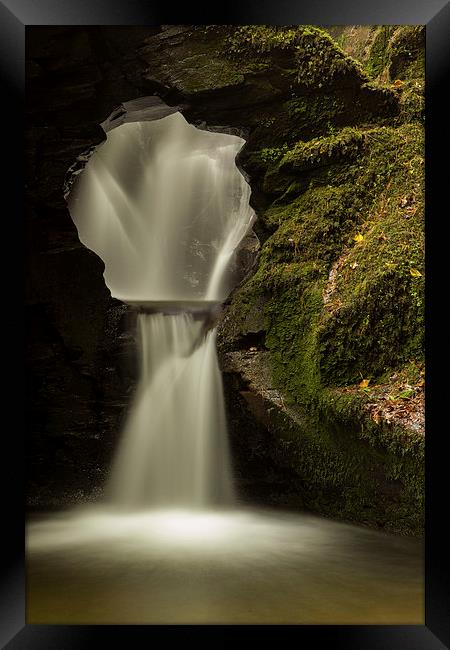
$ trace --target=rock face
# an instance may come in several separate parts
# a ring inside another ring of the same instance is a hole
[[[235,385],[255,417],[264,423],[277,467],[294,474],[281,491],[285,498],[293,491],[302,505],[319,512],[406,533],[420,533],[423,525],[423,166],[423,69],[419,68],[421,29],[403,28],[385,39],[385,52],[379,53],[379,32],[372,33],[370,42],[385,63],[388,82],[377,86],[388,94],[395,93],[397,106],[389,119],[381,119],[384,105],[355,124],[349,111],[347,124],[330,121],[326,129],[310,112],[310,132],[280,146],[262,147],[250,137],[244,165],[252,179],[263,244],[256,273],[236,291],[220,332],[224,370],[237,378]],[[388,77],[396,55],[396,38],[416,44],[399,78]],[[261,353],[270,369],[270,383],[249,381],[249,372]],[[282,396],[283,404],[270,402],[273,388]],[[308,100],[312,106],[317,89],[316,85]],[[366,70],[374,61],[366,54]],[[235,436],[242,427],[235,422]],[[269,422],[262,414],[271,411]],[[280,493],[269,497],[279,501]]]
[[[407,407],[409,398],[396,398],[409,385],[416,396],[420,393],[422,350],[422,168],[423,72],[419,64],[423,53],[421,28],[378,28],[360,33],[359,62],[348,55],[350,36],[345,30],[334,33],[342,48],[323,30],[311,27],[286,28],[209,26],[205,27],[31,28],[28,32],[28,311],[33,413],[30,452],[30,504],[46,506],[87,498],[101,488],[135,376],[131,312],[109,296],[102,279],[103,263],[80,244],[64,202],[63,185],[68,168],[105,138],[100,124],[117,108],[114,119],[123,119],[122,104],[155,94],[197,126],[238,133],[248,141],[237,162],[249,179],[258,220],[255,227],[259,241],[251,237],[240,251],[246,273],[235,277],[242,284],[231,294],[220,328],[220,347],[237,477],[243,494],[265,502],[307,507],[327,514],[407,533],[420,533],[423,504],[423,434],[385,419],[380,396]],[[357,388],[362,379],[370,380],[368,390]]]

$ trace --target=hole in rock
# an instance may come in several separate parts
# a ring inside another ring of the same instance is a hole
[[[104,278],[112,296],[128,303],[138,304],[155,302],[180,303],[180,308],[198,301],[222,302],[231,290],[233,259],[240,243],[256,218],[249,204],[250,186],[235,164],[235,157],[246,142],[238,136],[201,130],[189,124],[178,111],[159,119],[124,122],[108,131],[106,141],[98,146],[74,181],[68,197],[69,210],[82,242],[101,257],[105,264]],[[114,119],[103,123],[104,129],[114,124]],[[136,111],[135,118],[144,114]]]

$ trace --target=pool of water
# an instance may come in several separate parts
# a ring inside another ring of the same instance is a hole
[[[187,623],[208,624],[424,624],[423,586],[423,548],[421,540],[396,536],[310,515],[251,508],[223,511],[158,510],[122,513],[103,508],[91,507],[68,512],[30,518],[27,527],[27,622],[54,624],[165,624]]]

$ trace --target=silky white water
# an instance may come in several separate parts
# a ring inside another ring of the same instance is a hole
[[[234,493],[221,380],[215,345],[216,330],[207,331],[208,310],[228,294],[234,253],[255,217],[248,203],[250,188],[235,166],[235,156],[245,141],[237,137],[199,131],[175,113],[156,122],[124,124],[109,132],[107,142],[98,148],[77,180],[68,201],[81,240],[105,261],[105,280],[113,296],[160,313],[139,313],[137,327],[141,374],[120,441],[103,502],[30,521],[27,527],[27,622],[32,623],[142,623],[371,623],[402,624],[423,623],[422,550],[420,540],[409,540],[304,514],[244,507]]]
[[[222,301],[230,291],[228,269],[237,247],[255,219],[254,210],[249,206],[250,187],[235,164],[235,157],[245,142],[241,137],[201,130],[187,123],[179,112],[155,121],[126,123],[108,132],[106,142],[99,146],[76,181],[68,199],[69,209],[82,242],[101,257],[105,264],[105,281],[114,297],[126,302],[212,300]]]
[[[147,506],[180,506],[201,507],[230,503],[233,495],[223,397],[221,374],[218,366],[215,343],[215,331],[211,330],[206,337],[202,335],[203,322],[188,314],[182,313],[178,315],[140,314],[138,319],[142,365],[141,377],[113,469],[110,489],[112,501],[122,507],[133,508]]]

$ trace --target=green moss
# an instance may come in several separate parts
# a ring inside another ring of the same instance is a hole
[[[403,122],[407,122],[418,121],[423,124],[425,120],[425,107],[424,86],[423,79],[406,81],[402,89],[400,100],[401,118]]]
[[[304,340],[312,330],[316,344],[315,358],[319,358],[322,385],[342,385],[355,382],[362,372],[375,377],[411,358],[418,358],[422,355],[423,339],[423,138],[421,126],[412,124],[396,128],[384,127],[363,131],[345,129],[335,136],[298,144],[277,163],[273,163],[279,175],[287,168],[305,177],[314,165],[328,164],[319,177],[309,177],[308,187],[301,195],[286,203],[276,202],[260,217],[273,234],[266,240],[261,251],[259,267],[253,279],[254,284],[276,291],[273,311],[268,308],[268,333],[273,326],[270,315],[291,311],[295,316],[299,302],[309,304],[309,300],[304,297],[324,290],[328,274],[333,264],[339,262],[328,304],[314,310],[316,320],[293,330]],[[291,393],[294,399],[305,399],[305,393],[297,390],[284,372],[293,376],[303,363],[301,350],[288,347],[283,333],[276,330],[273,346],[274,372],[279,378],[279,386]],[[295,302],[290,300],[292,286],[298,294]],[[362,241],[353,241],[357,233]],[[281,324],[291,319],[283,317]]]
[[[330,164],[341,159],[351,160],[360,152],[365,142],[364,133],[359,129],[347,127],[329,137],[321,138],[316,138],[307,142],[299,142],[289,151],[284,155],[278,167],[278,171],[284,171],[282,169],[304,171],[312,168]]]
[[[373,40],[370,49],[368,60],[366,64],[366,68],[369,74],[372,78],[376,78],[380,76],[387,67],[390,60],[390,52],[389,50],[390,40],[397,27],[393,25],[384,25],[376,28]]]
[[[244,74],[245,68],[238,68],[222,61],[212,59],[209,53],[198,54],[183,60],[183,66],[186,71],[183,76],[182,89],[189,94],[239,84],[244,81]],[[184,67],[189,64],[189,71]]]
[[[322,382],[329,385],[339,385],[355,382],[362,374],[375,378],[413,358],[420,359],[423,354],[424,322],[423,314],[424,268],[423,207],[423,135],[420,126],[410,125],[393,131],[392,148],[382,147],[383,165],[389,172],[384,179],[385,187],[374,202],[371,214],[361,229],[362,240],[358,242],[350,240],[346,248],[345,259],[337,274],[333,297],[338,307],[330,312],[324,311],[319,326]]]
[[[364,408],[365,395],[342,395],[326,387],[350,384],[364,377],[376,377],[423,354],[423,128],[415,123],[396,127],[346,129],[326,137],[296,144],[279,160],[269,161],[266,175],[303,186],[302,192],[293,198],[288,189],[259,216],[271,233],[262,247],[258,269],[252,279],[250,294],[264,295],[264,328],[271,361],[273,382],[293,408],[309,414],[311,433],[289,428],[288,445],[283,434],[279,447],[279,461],[298,473],[298,489],[306,506],[329,515],[388,527],[399,532],[419,534],[423,521],[423,438],[370,421]],[[329,272],[336,269],[331,289]],[[328,289],[328,302],[324,305],[324,295]]]
[[[167,29],[155,39],[150,38],[144,52],[152,63],[148,71],[149,78],[153,78],[188,95],[193,95],[242,85],[248,76],[255,77],[252,87],[252,93],[270,94],[276,92],[266,77],[270,62],[260,60],[258,56],[249,56],[237,60],[223,55],[226,42],[233,30],[230,26],[202,26],[186,28],[180,36],[179,28]],[[161,40],[165,46],[161,48]]]
[[[410,526],[415,534],[420,534],[423,527],[424,497],[424,469],[425,439],[422,433],[407,430],[401,427],[390,425],[386,423],[378,424],[366,417],[364,405],[368,398],[360,393],[346,394],[338,393],[333,390],[326,390],[321,394],[322,408],[324,412],[333,413],[333,421],[346,430],[353,430],[359,439],[368,443],[371,449],[375,450],[383,460],[382,472],[387,482],[394,481],[399,485],[398,501],[395,506],[398,515],[398,510],[402,511],[407,520],[397,522],[397,525]],[[396,526],[395,521],[390,524]]]
[[[269,301],[265,309],[266,323],[266,345],[272,354],[273,377],[276,386],[282,386],[286,395],[293,402],[311,401],[311,397],[320,391],[320,378],[318,368],[318,360],[316,334],[314,323],[320,313],[322,304],[320,280],[316,280],[318,272],[310,265],[298,265],[291,277],[276,275],[275,288],[279,288],[277,296]]]
[[[346,77],[348,82],[360,83],[366,79],[362,66],[356,61],[347,55],[342,49],[335,45],[331,37],[323,31],[310,28],[303,31],[297,45],[299,53],[298,61],[299,65],[298,76],[299,82],[307,86],[315,86],[319,88],[331,84],[336,77]]]
[[[392,37],[390,47],[390,53],[389,72],[391,80],[398,79],[406,80],[419,78],[423,80],[425,69],[424,27],[419,25],[414,26],[403,26],[395,31]]]
[[[411,438],[399,429],[382,430],[378,427],[369,428],[362,423],[360,407],[351,400],[337,398],[330,392],[323,400],[321,413],[299,414],[291,406],[285,411],[275,411],[271,416],[271,430],[276,433],[274,450],[276,462],[291,476],[291,489],[301,501],[303,507],[330,516],[382,528],[392,532],[411,535],[421,535],[423,528],[423,496],[424,492],[423,451],[423,438]],[[323,413],[334,414],[327,421]]]
[[[348,83],[357,84],[366,79],[362,66],[343,51],[324,30],[311,26],[285,27],[260,26],[244,26],[238,28],[227,40],[226,52],[230,58],[241,58],[243,54],[254,53],[261,55],[278,50],[289,50],[295,53],[295,69],[298,84],[307,87],[316,87],[320,88],[331,85],[337,77],[346,77]]]
[[[269,52],[275,49],[283,49],[295,47],[298,36],[301,28],[278,27],[272,26],[256,25],[254,26],[242,26],[233,31],[227,40],[227,50],[229,55],[234,55],[239,56],[250,51],[254,51],[260,53]]]
[[[373,26],[369,29],[365,26],[355,26],[338,29],[327,28],[339,46],[362,64],[364,69],[372,79],[382,82],[392,81],[396,79],[415,79],[424,77],[424,26],[384,25]]]
[[[290,119],[296,126],[299,131],[306,131],[310,130],[312,124],[322,131],[326,131],[328,126],[334,123],[339,122],[339,118],[345,119],[345,115],[349,113],[349,107],[345,97],[336,92],[332,94],[321,94],[320,96],[308,97],[298,97],[288,100],[285,105],[288,114]]]
[[[273,28],[258,26],[238,29],[229,59],[245,54],[262,62],[270,54],[276,71],[282,67],[292,82],[289,97],[282,96],[276,112],[259,113],[241,162],[252,178],[253,200],[258,207],[258,226],[264,234],[258,267],[253,277],[236,295],[231,307],[240,337],[257,327],[266,334],[274,386],[282,393],[294,417],[278,411],[273,414],[275,443],[279,463],[297,475],[295,487],[306,507],[328,514],[408,533],[420,533],[423,523],[423,438],[411,432],[371,421],[365,407],[366,395],[339,390],[366,377],[379,380],[423,360],[423,85],[420,44],[413,52],[411,42],[419,43],[420,29],[387,26],[374,29],[370,55],[366,61],[372,80],[323,32],[314,28]],[[403,82],[388,86],[388,69],[399,73]],[[251,320],[258,311],[258,324]],[[414,53],[405,60],[404,51]]]
[[[260,271],[277,262],[287,263],[313,261],[322,269],[325,277],[329,266],[342,246],[346,236],[353,228],[355,223],[360,217],[363,204],[360,198],[355,193],[354,188],[350,183],[337,186],[311,186],[310,188],[291,203],[272,206],[264,215],[264,220],[273,227],[278,226],[276,231],[266,242],[261,252]]]

